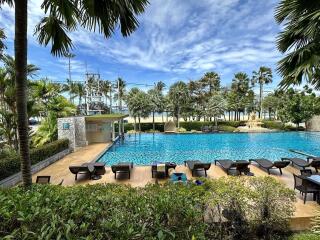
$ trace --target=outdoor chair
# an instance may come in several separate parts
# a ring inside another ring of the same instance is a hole
[[[320,157],[316,157],[310,156],[308,158],[307,156],[307,161],[310,162],[310,167],[316,168],[315,169],[315,170],[318,174],[318,169],[320,169]],[[311,159],[311,163],[310,161]]]
[[[319,191],[320,191],[319,187],[316,186],[303,177],[293,174],[294,178],[294,189],[297,189],[303,195],[304,199],[304,205],[306,202],[307,194],[310,193],[314,194],[313,195],[313,199],[315,201],[318,197],[319,199]]]
[[[118,162],[120,163],[111,166],[111,169],[114,174],[115,174],[114,176],[115,180],[117,178],[117,174],[124,174],[128,175],[128,179],[130,179],[130,172],[133,167],[133,163],[131,162]]]
[[[310,169],[304,169],[300,170],[301,175],[304,176],[311,176],[312,174],[312,170]]]
[[[243,173],[246,175],[254,175],[250,172],[250,168],[248,167],[250,164],[250,162],[245,160],[238,160],[234,161],[232,160],[227,159],[223,160],[215,160],[215,164],[216,166],[218,162],[219,163],[222,169],[225,170],[228,175],[230,174],[232,170],[235,170],[238,175],[240,175]]]
[[[256,162],[259,166],[267,171],[270,176],[270,169],[279,169],[281,176],[282,174],[282,168],[283,168],[287,167],[290,163],[290,161],[277,161],[273,162],[267,159],[261,158],[263,159],[250,159],[249,162],[253,162],[252,161]]]
[[[186,167],[187,165],[193,175],[191,176],[194,176],[196,172],[203,171],[204,171],[206,177],[207,175],[207,170],[210,169],[211,165],[211,163],[204,163],[198,160],[189,160],[184,162]]]
[[[307,167],[311,167],[315,168],[316,172],[318,172],[318,170],[320,167],[320,159],[312,158],[313,157],[308,157],[308,161],[304,160],[305,159],[297,158],[281,158],[282,161],[286,161],[287,160],[292,162],[292,165],[295,165],[303,169],[305,169]],[[313,159],[312,160],[310,163],[309,160]]]
[[[36,183],[41,184],[49,184],[50,182],[51,176],[37,176],[36,181]]]
[[[90,179],[91,179],[93,174],[94,174],[94,165],[86,164],[84,164],[80,166],[69,166],[69,171],[70,169],[71,173],[75,174],[75,180],[79,179],[78,178],[78,174],[88,174]]]
[[[51,176],[37,176],[36,181],[37,184],[50,184],[50,182]],[[63,178],[60,183],[57,185],[62,185],[62,184],[64,180]]]
[[[173,162],[165,162],[164,165],[164,172],[160,165],[164,163],[158,163],[156,162],[152,164],[151,169],[152,174],[152,178],[165,178],[169,176],[169,169],[175,169],[177,165]]]

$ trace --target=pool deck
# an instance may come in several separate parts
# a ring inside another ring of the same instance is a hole
[[[110,167],[106,167],[106,174],[102,176],[102,178],[98,180],[89,180],[87,176],[80,174],[77,181],[75,181],[75,175],[70,172],[68,167],[71,165],[78,165],[86,162],[95,161],[112,143],[105,143],[101,144],[93,144],[82,148],[68,155],[37,173],[33,175],[33,181],[34,183],[37,175],[50,175],[53,184],[58,184],[63,179],[63,186],[69,186],[83,184],[115,183],[129,184],[134,187],[142,187],[149,183],[155,183],[156,180],[152,178],[150,166],[134,166],[131,173],[131,179],[125,179],[117,180],[115,179]],[[312,201],[312,195],[308,194],[308,201],[304,205],[301,195],[297,192],[297,202],[295,203],[296,209],[294,216],[291,221],[291,228],[296,231],[308,229],[310,226],[311,219],[316,215],[317,211],[320,211],[320,206],[316,202]],[[271,170],[271,176],[283,183],[292,189],[294,184],[293,173],[299,174],[299,170],[291,166],[289,166],[283,170],[283,175],[280,175],[279,170]],[[217,178],[227,176],[227,174],[218,165],[217,167],[213,163],[207,173],[209,178]],[[251,171],[257,176],[269,176],[266,172],[253,163],[250,166]],[[176,169],[177,172],[182,172],[186,173],[188,179],[193,179],[188,168],[182,165],[178,165]]]

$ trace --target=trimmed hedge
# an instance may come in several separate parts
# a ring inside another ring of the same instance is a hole
[[[204,122],[198,121],[194,121],[192,122],[180,122],[180,126],[188,131],[194,130],[199,131],[201,131],[203,126],[214,126],[215,123],[213,121],[209,122],[208,121]],[[235,128],[245,125],[245,121],[222,121],[217,123],[220,126],[229,126]],[[151,123],[141,123],[141,131],[146,132],[153,128],[153,124]],[[155,123],[155,130],[162,132],[164,131],[164,123]],[[134,130],[134,124],[132,123],[126,123],[124,126],[125,133],[126,132],[130,130]],[[137,127],[138,129],[138,125],[137,123]]]
[[[289,220],[294,211],[295,193],[271,177],[257,177],[243,178],[232,177],[216,179],[202,179],[204,184],[199,186],[193,183],[183,184],[167,184],[161,185],[151,184],[143,188],[134,188],[127,185],[114,184],[77,186],[67,187],[51,185],[33,185],[31,189],[27,190],[21,187],[0,190],[0,239],[138,239],[158,240],[171,239],[195,239],[199,240],[210,239],[286,239],[289,233]]]
[[[69,140],[67,139],[61,139],[37,148],[32,149],[30,150],[30,154],[31,164],[33,165],[46,159],[68,148],[69,148]],[[20,171],[20,157],[16,154],[14,154],[0,159],[0,180],[4,179]]]

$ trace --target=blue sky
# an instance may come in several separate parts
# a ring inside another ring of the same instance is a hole
[[[274,87],[278,84],[280,79],[275,70],[277,61],[282,57],[275,47],[275,38],[280,29],[273,17],[275,7],[279,0],[258,1],[254,0],[150,0],[150,4],[143,15],[139,16],[140,28],[128,38],[122,38],[118,32],[111,39],[106,39],[101,35],[89,32],[80,28],[75,32],[71,34],[75,47],[74,52],[76,56],[72,61],[72,79],[82,81],[86,70],[100,73],[103,79],[114,80],[119,76],[129,83],[152,84],[160,80],[169,85],[178,80],[188,81],[199,79],[206,71],[216,71],[221,75],[222,85],[229,85],[235,72],[243,71],[251,76],[253,71],[264,65],[274,69],[274,83],[269,87]],[[47,77],[55,81],[65,81],[68,75],[67,59],[52,57],[48,47],[39,46],[33,34],[34,28],[43,15],[39,0],[30,0],[29,5],[29,62],[38,65],[41,69],[38,77]],[[5,29],[8,38],[6,42],[8,47],[7,53],[12,54],[13,50],[13,11],[5,5],[0,12],[0,27]]]

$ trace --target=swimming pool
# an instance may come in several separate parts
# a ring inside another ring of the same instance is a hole
[[[125,140],[116,142],[98,161],[104,162],[108,165],[114,164],[120,161],[131,161],[137,165],[147,165],[155,161],[171,161],[180,164],[189,159],[194,159],[211,162],[216,159],[231,159],[235,160],[255,158],[266,158],[272,160],[278,160],[282,157],[301,157],[301,155],[290,152],[289,149],[293,149],[305,152],[314,155],[320,156],[320,133],[310,132],[280,132],[276,133],[236,133],[202,134],[163,134],[159,133],[155,134],[136,134],[126,135]]]

